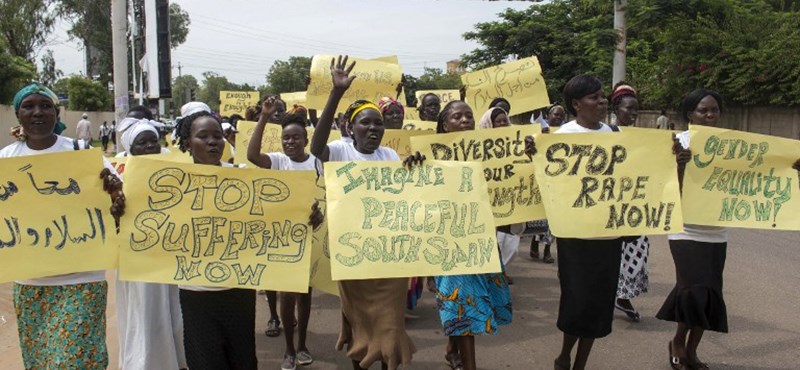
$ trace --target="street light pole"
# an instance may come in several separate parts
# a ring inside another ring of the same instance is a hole
[[[624,80],[626,75],[626,49],[627,45],[626,30],[626,13],[628,5],[628,0],[614,0],[614,26],[617,36],[616,40],[617,40],[614,52],[612,82],[612,86],[618,82]]]
[[[112,49],[114,96],[115,118],[117,125],[127,115],[129,107],[128,88],[127,53],[126,30],[127,32],[127,9],[125,0],[111,0],[112,43]],[[117,152],[121,152],[121,146],[117,146]],[[117,138],[121,137],[117,132]]]

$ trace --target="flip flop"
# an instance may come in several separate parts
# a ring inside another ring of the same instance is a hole
[[[269,337],[276,337],[280,336],[281,332],[280,324],[280,320],[276,319],[273,319],[268,321],[267,329],[265,331],[265,335]]]
[[[675,370],[680,370],[684,369],[681,358],[673,355],[672,342],[673,341],[669,341],[668,343],[668,347],[669,359],[670,367]]]
[[[625,313],[632,322],[640,322],[641,318],[640,314],[634,309],[629,309],[625,308],[620,305],[615,301],[615,308]]]

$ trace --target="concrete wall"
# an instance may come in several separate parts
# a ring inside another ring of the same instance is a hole
[[[721,127],[750,132],[796,139],[800,138],[800,107],[733,107],[724,109],[720,123]],[[637,126],[654,128],[656,120],[660,113],[659,111],[640,111]],[[676,129],[685,129],[686,125],[676,112],[668,112],[669,122],[674,122]]]
[[[18,122],[13,110],[13,106],[4,105],[0,105],[0,148],[4,147],[12,142],[12,138],[8,134],[11,127],[17,126]],[[67,130],[61,134],[70,137],[75,137],[75,131],[77,123],[84,112],[66,111],[62,108],[60,115],[61,119],[67,126]],[[94,139],[98,139],[99,129],[103,121],[107,121],[109,125],[114,118],[114,112],[88,112],[89,119],[92,124],[92,134]]]

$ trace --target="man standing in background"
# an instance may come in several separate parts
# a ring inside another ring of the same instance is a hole
[[[656,121],[656,125],[658,129],[669,129],[668,124],[668,117],[666,116],[666,112],[665,110],[661,110],[661,114],[660,115],[657,119]]]
[[[88,119],[88,113],[83,113],[82,118],[77,124],[76,130],[76,134],[77,138],[83,140],[87,142],[91,142],[92,138],[91,129],[91,123]]]

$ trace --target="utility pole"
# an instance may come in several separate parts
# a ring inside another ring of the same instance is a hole
[[[614,52],[612,79],[612,86],[626,78],[626,49],[627,45],[626,30],[626,13],[628,5],[628,0],[614,0],[614,26],[617,36],[617,40]]]
[[[126,39],[127,23],[127,9],[125,0],[111,0],[112,45],[112,50],[114,93],[115,119],[117,123],[126,117],[129,108],[127,62],[127,51],[128,51]],[[117,152],[120,152],[121,146],[117,146]],[[117,132],[117,138],[121,137]]]
[[[177,66],[179,73],[179,77],[183,76],[182,75],[181,70],[182,70],[182,66],[180,62],[178,62]]]

